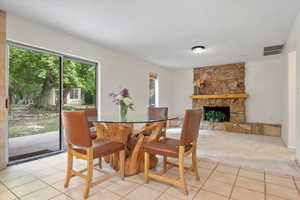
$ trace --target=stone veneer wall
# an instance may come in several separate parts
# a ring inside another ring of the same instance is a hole
[[[242,133],[266,135],[277,136],[281,136],[281,126],[276,124],[250,123],[246,122],[246,110],[245,103],[246,99],[242,98],[228,98],[220,99],[215,98],[211,99],[193,99],[193,108],[199,108],[203,110],[203,106],[230,106],[230,122],[214,122],[202,121],[200,128],[203,129],[208,129]],[[230,94],[236,94],[245,93],[245,62],[240,63],[221,65],[208,67],[194,68],[194,81],[200,83],[200,87],[196,86],[194,88],[194,95]],[[170,122],[170,127],[179,126],[182,124],[182,120],[175,122],[177,121]]]
[[[228,94],[245,93],[245,64],[243,61],[242,63],[230,64],[206,67],[194,68],[194,81],[200,80],[203,84],[202,88],[194,87],[194,95],[200,95],[223,94]]]

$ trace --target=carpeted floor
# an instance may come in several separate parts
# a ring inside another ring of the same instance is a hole
[[[280,137],[276,137],[255,135],[217,131],[201,130],[198,142],[198,156],[202,158],[209,158],[209,159],[225,163],[235,165],[277,172],[290,175],[300,176],[300,170],[295,161],[295,150],[287,148],[282,141]],[[168,137],[180,138],[180,129],[167,129]]]

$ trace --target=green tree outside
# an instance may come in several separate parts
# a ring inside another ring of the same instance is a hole
[[[49,107],[48,100],[51,94],[51,90],[54,88],[59,88],[59,77],[60,71],[59,62],[59,58],[60,57],[26,49],[11,46],[9,49],[9,91],[11,98],[11,102],[14,104],[31,104],[36,107],[46,109]],[[63,77],[64,100],[72,88],[81,88],[83,91],[86,104],[95,104],[95,99],[96,87],[95,80],[96,82],[95,65],[77,62],[66,59],[64,60]]]

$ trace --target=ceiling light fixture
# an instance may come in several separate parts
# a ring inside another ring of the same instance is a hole
[[[192,52],[195,54],[199,54],[203,53],[204,49],[205,51],[205,46],[195,46],[191,48]]]

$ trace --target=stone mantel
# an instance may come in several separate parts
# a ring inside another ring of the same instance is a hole
[[[226,99],[241,98],[245,99],[248,98],[249,95],[245,93],[241,93],[237,94],[221,94],[205,95],[193,95],[189,97],[192,99]]]

